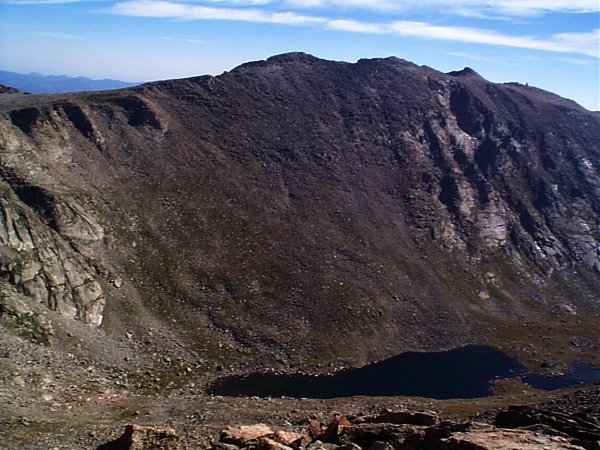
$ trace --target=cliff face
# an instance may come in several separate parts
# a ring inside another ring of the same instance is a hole
[[[0,95],[0,161],[2,214],[0,232],[3,303],[6,311],[28,301],[91,324],[100,325],[111,334],[134,328],[141,337],[158,323],[186,348],[226,360],[316,364],[338,360],[356,364],[410,350],[447,348],[470,342],[501,344],[540,359],[576,340],[574,351],[595,354],[600,304],[600,116],[549,93],[518,84],[491,84],[470,70],[445,74],[396,59],[362,60],[354,64],[330,62],[302,54],[289,54],[241,66],[220,76],[160,82],[114,92],[52,96]],[[532,331],[534,324],[550,331],[545,335]]]

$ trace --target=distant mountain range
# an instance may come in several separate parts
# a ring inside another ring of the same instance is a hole
[[[85,77],[72,77],[61,75],[44,75],[37,73],[22,74],[6,71],[0,71],[0,84],[16,88],[25,92],[44,94],[42,93],[60,93],[86,91],[94,91],[116,89],[134,86],[141,83],[135,83],[109,79],[96,80]]]

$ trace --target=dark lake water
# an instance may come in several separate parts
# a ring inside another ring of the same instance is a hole
[[[573,364],[565,374],[553,377],[545,377],[535,374],[527,373],[522,379],[525,383],[543,390],[555,390],[579,384],[588,384],[598,380],[600,380],[600,370],[593,369],[587,364],[582,362],[578,362]]]
[[[484,346],[468,346],[445,352],[426,353],[410,352],[361,368],[341,371],[332,375],[320,376],[270,374],[254,374],[243,376],[226,377],[216,381],[208,391],[213,394],[227,396],[289,397],[298,398],[328,398],[354,396],[416,396],[438,399],[486,397],[492,394],[492,384],[494,380],[519,377],[525,382],[540,389],[551,390],[600,379],[600,370],[594,370],[584,363],[576,363],[567,374],[557,377],[544,377],[528,373],[525,367],[516,360],[493,348]]]

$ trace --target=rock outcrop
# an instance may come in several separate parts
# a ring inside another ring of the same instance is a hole
[[[94,325],[101,325],[105,300],[102,289],[93,270],[81,255],[71,247],[63,237],[73,236],[78,227],[72,225],[72,214],[58,213],[58,222],[64,221],[63,236],[45,223],[26,205],[19,198],[7,183],[3,182],[0,185],[0,207],[2,211],[0,218],[0,271],[4,276],[1,282],[3,286],[0,296],[0,305],[6,312],[18,315],[22,314],[21,308],[28,310],[41,305],[67,316]],[[80,217],[86,217],[84,212]]]
[[[547,424],[548,420],[528,420],[527,428],[515,427],[513,421],[508,428],[470,421],[458,422],[442,420],[434,414],[427,412],[385,411],[379,416],[348,418],[338,415],[328,426],[318,426],[312,423],[304,433],[298,434],[296,440],[284,443],[277,439],[277,434],[273,432],[268,433],[259,425],[244,428],[261,430],[261,436],[252,435],[245,439],[236,439],[234,443],[228,438],[230,431],[224,431],[219,442],[213,445],[213,450],[260,449],[272,449],[283,450],[304,448],[308,450],[413,450],[421,449],[436,450],[499,450],[508,449],[531,450],[543,448],[550,450],[581,450],[598,448],[597,440],[581,440],[580,431],[568,433],[563,426],[570,420],[574,423],[579,419],[575,416],[564,417],[562,426],[555,427],[557,420],[544,428],[533,428],[534,425],[542,426]],[[515,408],[499,413],[497,421],[506,421],[509,415],[515,417],[527,409],[529,417],[535,417],[535,408],[523,408],[518,414]],[[565,427],[573,430],[573,425]]]
[[[597,416],[591,415],[587,418],[585,414],[580,413],[576,415],[574,414],[563,413],[559,411],[543,409],[529,406],[512,406],[507,409],[499,412],[496,417],[494,424],[499,427],[508,428],[539,429],[553,430],[554,433],[570,439],[587,449],[596,449],[600,448],[600,424]]]
[[[1,84],[0,85],[0,94],[16,94],[21,92],[19,90],[12,87]]]

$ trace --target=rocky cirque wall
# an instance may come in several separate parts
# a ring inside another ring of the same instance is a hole
[[[60,158],[51,153],[60,147],[60,141],[40,149],[24,132],[34,123],[25,126],[25,112],[21,110],[12,115],[13,121],[24,128],[17,130],[3,126],[0,131],[1,165],[2,180],[0,190],[2,214],[0,218],[0,244],[2,249],[1,266],[3,307],[8,314],[35,310],[41,305],[74,319],[98,326],[102,321],[105,298],[101,287],[96,279],[96,274],[77,246],[78,242],[99,241],[103,235],[103,229],[81,205],[58,185],[53,168],[44,164],[61,163]],[[25,110],[35,120],[37,110]],[[48,187],[57,188],[58,192],[49,191]]]
[[[437,350],[471,342],[503,344],[540,362],[549,353],[577,342],[574,355],[598,351],[597,321],[600,310],[600,117],[569,101],[531,87],[491,84],[469,69],[447,75],[397,59],[363,60],[353,64],[331,62],[300,54],[289,54],[241,66],[220,76],[152,83],[137,88],[103,93],[50,96],[3,94],[0,98],[0,166],[3,214],[0,227],[3,306],[8,310],[20,301],[45,306],[90,324],[101,325],[110,333],[134,328],[139,336],[149,331],[148,320],[170,329],[185,347],[212,357],[286,364],[343,361],[357,364],[410,350]]]

